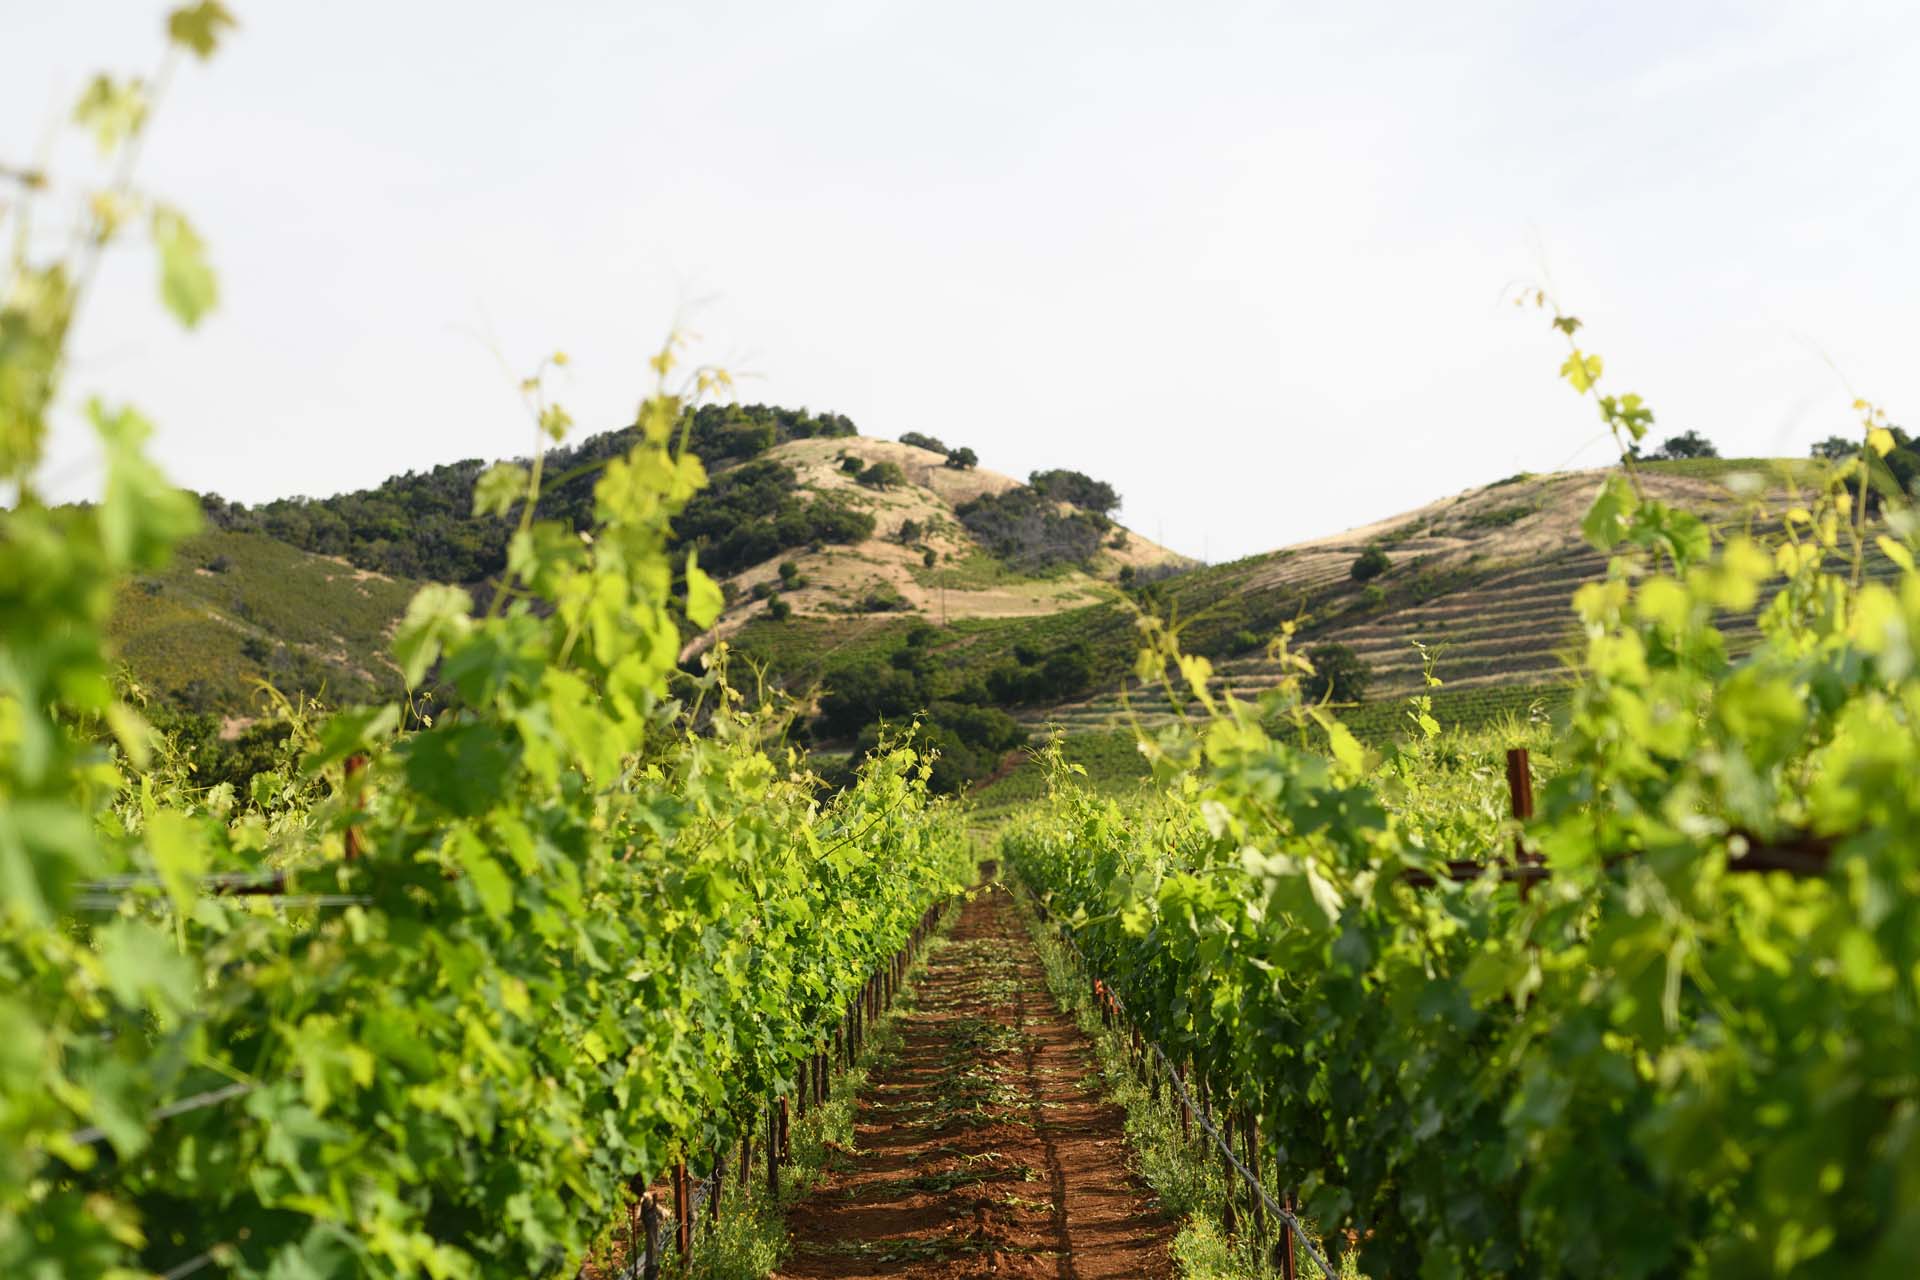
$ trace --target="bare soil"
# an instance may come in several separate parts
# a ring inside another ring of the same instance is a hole
[[[1005,887],[991,881],[966,904],[946,944],[932,953],[917,986],[917,1006],[900,1017],[901,1042],[890,1060],[877,1065],[856,1111],[853,1148],[833,1154],[820,1187],[788,1214],[792,1248],[779,1278],[1047,1276],[1061,1280],[1159,1280],[1174,1274],[1169,1249],[1176,1226],[1131,1167],[1120,1108],[1103,1100],[1094,1048],[1049,994],[1040,959]]]

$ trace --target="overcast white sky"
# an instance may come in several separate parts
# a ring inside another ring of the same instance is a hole
[[[186,207],[211,243],[226,295],[219,314],[188,336],[161,318],[145,254],[117,259],[84,322],[70,393],[132,399],[160,422],[158,451],[177,482],[248,500],[339,491],[454,458],[524,453],[532,437],[489,342],[519,371],[556,347],[573,356],[563,394],[585,432],[623,423],[646,383],[644,357],[678,318],[700,335],[699,355],[752,375],[741,398],[847,412],[868,435],[931,432],[1009,473],[1073,466],[1115,483],[1127,523],[1184,551],[1220,560],[1355,525],[1512,472],[1605,461],[1590,412],[1553,378],[1562,351],[1539,317],[1500,304],[1507,285],[1548,274],[1622,389],[1649,397],[1662,434],[1695,427],[1731,454],[1790,453],[1847,424],[1848,385],[1920,421],[1920,7],[1909,3],[965,3],[231,3],[244,24],[220,59],[181,75],[148,147],[145,184]],[[0,161],[25,161],[90,70],[151,64],[164,4],[0,0]],[[59,441],[66,497],[91,484],[78,431]],[[56,177],[83,171],[79,148],[56,153]]]

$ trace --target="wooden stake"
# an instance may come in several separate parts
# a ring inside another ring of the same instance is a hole
[[[357,812],[362,809],[364,799],[358,780],[367,763],[367,757],[355,753],[347,757],[344,763],[346,785],[351,794],[350,799],[352,808]],[[348,861],[358,860],[364,852],[361,834],[357,826],[350,825],[347,829],[344,840],[344,858]]]
[[[777,1205],[780,1193],[779,1162],[779,1146],[778,1117],[776,1109],[770,1106],[767,1113],[768,1130],[766,1147],[767,1155],[767,1182],[769,1197]]]
[[[686,1163],[683,1159],[675,1162],[672,1173],[672,1189],[673,1193],[677,1251],[684,1262],[691,1250],[691,1220],[689,1180]]]
[[[1176,1073],[1181,1086],[1179,1106],[1183,1144],[1190,1142],[1192,1135],[1192,1117],[1184,1087],[1187,1079],[1187,1068],[1184,1062],[1178,1065]]]

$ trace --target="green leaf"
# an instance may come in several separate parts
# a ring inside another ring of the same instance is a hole
[[[1324,914],[1329,922],[1337,921],[1342,908],[1342,898],[1337,888],[1327,880],[1312,862],[1308,862],[1305,867],[1306,877],[1313,902]]]
[[[423,798],[434,802],[451,812],[464,817],[477,817],[498,800],[518,754],[495,728],[481,723],[439,728],[415,735],[403,745],[407,783]]]
[[[689,551],[686,564],[687,597],[686,608],[688,619],[697,629],[704,630],[712,624],[724,608],[724,597],[718,585],[697,566],[695,552]]]
[[[318,745],[302,759],[302,768],[309,776],[348,756],[367,752],[394,733],[400,722],[400,708],[393,703],[375,706],[354,708],[335,713],[320,732]]]
[[[201,0],[197,3],[177,7],[169,14],[167,22],[168,37],[174,42],[188,49],[202,60],[209,59],[215,51],[223,33],[237,25],[232,13],[217,0]]]
[[[490,855],[485,844],[469,830],[462,829],[451,841],[455,858],[474,889],[486,914],[496,920],[503,920],[511,912],[514,894],[513,883],[499,862]]]
[[[464,589],[443,584],[430,584],[420,589],[411,601],[393,642],[393,650],[408,688],[417,688],[448,642],[467,634],[471,627],[472,598]]]
[[[513,463],[501,462],[490,467],[476,480],[472,511],[475,516],[506,516],[529,492],[530,478],[525,468]]]
[[[1584,395],[1600,378],[1603,368],[1602,358],[1597,355],[1585,355],[1576,349],[1561,366],[1560,375],[1567,379],[1576,391]]]
[[[1626,478],[1617,474],[1607,476],[1582,522],[1582,533],[1589,544],[1602,551],[1609,551],[1627,536],[1631,513],[1638,507],[1638,500]]]
[[[44,801],[0,803],[0,901],[26,918],[46,922],[65,901],[75,879],[98,869],[99,854],[87,814],[70,806]]]
[[[145,86],[138,78],[119,83],[102,73],[92,80],[75,107],[74,118],[76,122],[91,131],[101,152],[109,153],[139,131],[146,119],[148,104]]]
[[[207,869],[210,859],[204,833],[198,825],[183,814],[172,811],[160,811],[149,820],[146,834],[148,852],[176,911],[187,913],[198,896],[198,878]]]
[[[163,301],[184,326],[191,328],[218,303],[217,280],[207,260],[205,244],[182,214],[166,205],[154,208],[151,223],[152,240],[158,254],[161,270],[160,289]]]
[[[124,1006],[147,1009],[164,1016],[182,1013],[193,1005],[197,985],[192,967],[167,938],[144,921],[116,920],[97,933],[97,944],[107,988]]]
[[[1603,417],[1611,427],[1624,431],[1635,441],[1643,440],[1654,420],[1653,412],[1645,406],[1641,396],[1631,393],[1617,397],[1609,396],[1600,398],[1600,406]]]
[[[152,429],[146,419],[130,408],[109,409],[97,399],[89,401],[86,412],[102,439],[107,461],[106,491],[97,511],[102,548],[116,571],[155,569],[166,564],[176,543],[200,530],[203,516],[197,500],[171,485],[141,450]]]

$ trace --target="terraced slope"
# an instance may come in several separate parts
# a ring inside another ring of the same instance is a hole
[[[1248,613],[1271,616],[1273,599],[1296,601],[1296,649],[1336,643],[1351,647],[1371,672],[1370,700],[1393,700],[1421,687],[1421,644],[1436,655],[1438,673],[1449,691],[1522,691],[1516,706],[1559,682],[1575,637],[1571,598],[1580,584],[1603,576],[1606,559],[1583,542],[1578,524],[1606,472],[1599,470],[1512,479],[1443,500],[1411,513],[1248,561],[1238,583],[1222,597]],[[1027,723],[1087,732],[1109,727],[1131,713],[1153,723],[1173,714],[1162,695],[1129,680],[1082,701],[1022,712]],[[1724,463],[1715,475],[1650,472],[1644,480],[1653,495],[1717,519],[1732,520],[1740,506],[1725,477],[1743,472],[1738,464]],[[1245,698],[1272,687],[1281,673],[1259,642],[1237,653],[1213,654],[1221,686]],[[1350,580],[1352,563],[1370,543],[1386,547],[1393,567],[1365,586]],[[1736,640],[1752,626],[1750,619],[1730,619]],[[1204,613],[1191,622],[1204,633]],[[1767,463],[1748,464],[1763,476]]]

